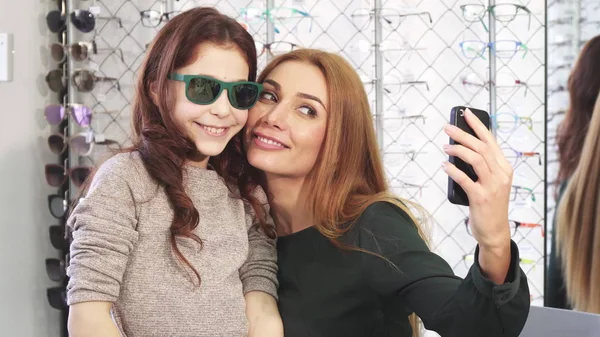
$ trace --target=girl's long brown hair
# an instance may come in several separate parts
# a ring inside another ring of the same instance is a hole
[[[315,227],[335,245],[341,248],[361,250],[353,247],[347,247],[338,239],[352,227],[345,224],[354,222],[369,205],[378,201],[385,201],[393,204],[405,211],[413,220],[423,238],[428,241],[421,226],[407,206],[411,206],[424,214],[422,208],[406,200],[401,200],[390,192],[378,147],[367,95],[359,76],[350,64],[341,57],[331,53],[312,49],[299,49],[289,53],[277,56],[261,73],[257,81],[262,83],[271,71],[283,62],[292,61],[306,62],[320,69],[326,80],[329,100],[326,135],[318,158],[308,180],[307,190],[312,191],[309,206],[315,220]],[[413,335],[418,337],[419,329],[417,318],[413,313],[410,320],[413,328]]]
[[[581,150],[581,158],[568,183],[558,208],[557,233],[557,247],[560,254],[565,278],[567,297],[569,301],[576,310],[600,314],[600,150],[600,95],[596,101],[588,131]]]
[[[177,258],[193,271],[199,282],[201,278],[199,273],[189,262],[179,249],[176,241],[177,237],[191,238],[201,245],[202,241],[194,232],[199,222],[200,215],[184,188],[183,175],[186,161],[198,152],[195,145],[177,126],[171,112],[174,94],[170,90],[168,74],[195,61],[195,56],[200,45],[209,44],[226,48],[234,48],[242,54],[249,67],[248,80],[252,81],[256,79],[257,67],[256,48],[253,38],[242,26],[233,19],[220,13],[216,9],[208,7],[199,7],[181,13],[168,22],[158,33],[151,44],[139,72],[132,112],[132,146],[122,152],[138,151],[148,173],[164,190],[172,207],[174,216],[170,228],[170,244]],[[256,176],[242,151],[240,133],[228,143],[222,154],[209,158],[209,163],[224,180],[233,193],[238,187],[240,197],[251,204],[263,230],[273,239],[275,233],[265,222],[265,212],[259,202],[251,193],[256,186]],[[157,101],[153,101],[151,92],[157,92]]]
[[[563,182],[569,178],[573,173],[580,159],[585,136],[588,130],[588,126],[592,117],[592,113],[596,99],[600,90],[600,36],[596,36],[585,44],[571,73],[568,80],[569,103],[569,107],[566,112],[565,117],[559,126],[557,132],[557,138],[559,163],[558,182]]]

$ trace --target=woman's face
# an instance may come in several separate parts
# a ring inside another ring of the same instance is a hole
[[[202,105],[191,102],[186,97],[185,82],[171,81],[175,94],[173,114],[175,120],[178,125],[190,138],[194,142],[199,153],[198,161],[206,161],[208,157],[220,154],[233,136],[239,132],[246,123],[247,111],[234,108],[229,101],[227,90],[223,90],[218,98],[214,103],[207,105]],[[225,82],[244,81],[248,80],[249,67],[241,52],[236,48],[232,47],[226,48],[209,44],[204,44],[199,47],[194,62],[175,71],[176,73],[186,75],[205,75]]]
[[[244,142],[250,164],[268,174],[295,178],[304,177],[312,170],[321,148],[326,131],[328,98],[325,78],[318,68],[310,64],[298,61],[285,61],[273,69],[265,79],[263,83],[264,89],[257,104],[250,109],[244,135]]]

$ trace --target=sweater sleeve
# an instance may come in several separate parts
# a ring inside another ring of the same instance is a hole
[[[278,271],[277,260],[276,239],[271,239],[267,235],[261,228],[251,205],[245,203],[246,221],[246,226],[248,231],[249,249],[247,260],[242,266],[239,271],[244,293],[245,294],[251,291],[261,291],[269,294],[278,299],[277,291],[278,287],[277,273]],[[267,224],[274,229],[274,223],[269,213],[269,208],[266,196],[262,188],[257,187],[254,193],[254,195],[266,211],[267,219]]]
[[[406,214],[397,207],[387,203],[380,202],[369,206],[359,221],[361,228],[359,239],[360,247],[380,255],[381,257],[363,254],[363,265],[366,281],[383,298],[399,298],[409,312],[415,312],[421,319],[427,329],[435,331],[443,336],[477,337],[518,336],[522,330],[529,312],[530,298],[526,276],[519,266],[519,257],[517,245],[511,241],[511,263],[506,283],[498,285],[484,277],[478,263],[478,247],[476,248],[475,261],[466,278],[462,279],[455,275],[449,265],[438,255],[430,251],[418,233],[414,224]]]
[[[136,209],[132,190],[128,182],[121,177],[121,173],[130,171],[127,161],[123,159],[125,155],[118,155],[105,162],[96,172],[86,195],[80,199],[69,218],[67,223],[72,231],[73,239],[70,249],[70,261],[66,272],[70,278],[67,287],[67,301],[68,305],[89,301],[98,301],[115,302],[119,295],[120,287],[128,260],[129,254],[137,243],[138,235],[136,229]]]

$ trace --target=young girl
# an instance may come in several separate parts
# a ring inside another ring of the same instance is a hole
[[[257,70],[255,45],[251,36],[234,20],[210,8],[196,8],[174,17],[156,36],[141,68],[133,111],[134,141],[130,150],[112,157],[98,169],[85,195],[74,209],[68,221],[73,233],[68,271],[69,332],[72,337],[89,336],[179,336],[282,336],[282,327],[275,300],[277,293],[275,235],[263,190],[239,178],[248,165],[240,150],[239,132],[246,123],[248,109],[254,105],[263,87],[254,82]]]

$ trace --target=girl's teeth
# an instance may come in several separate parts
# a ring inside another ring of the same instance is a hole
[[[212,133],[219,134],[223,132],[224,132],[225,128],[220,128],[208,127],[204,126],[205,129]]]

